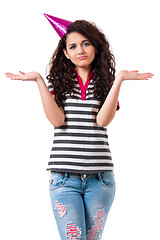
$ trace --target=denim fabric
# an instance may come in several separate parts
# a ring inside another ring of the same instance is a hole
[[[107,217],[113,201],[115,194],[115,184],[114,175],[113,171],[108,171],[103,173],[85,174],[70,173],[64,172],[51,172],[50,179],[50,194],[52,207],[57,224],[61,239],[62,240],[99,240],[102,238],[102,234]]]

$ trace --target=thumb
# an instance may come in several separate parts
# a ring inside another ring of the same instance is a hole
[[[139,72],[139,70],[132,70],[134,71],[130,71],[133,72]]]

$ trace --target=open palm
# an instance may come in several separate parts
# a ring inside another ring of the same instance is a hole
[[[131,71],[123,70],[121,71],[120,71],[119,75],[121,76],[123,80],[147,80],[153,76],[153,74],[148,72],[149,73],[139,73],[138,70]]]
[[[16,74],[8,73],[10,72],[5,73],[6,77],[10,78],[11,80],[15,80],[30,81],[37,81],[37,79],[41,77],[39,73],[35,72],[33,72],[25,73],[20,71],[20,74]]]

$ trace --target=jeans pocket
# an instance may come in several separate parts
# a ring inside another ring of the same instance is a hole
[[[49,181],[49,188],[50,190],[54,190],[61,187],[65,184],[67,177],[65,173],[51,172],[50,178]]]
[[[106,171],[108,172],[99,173],[98,176],[100,181],[102,185],[107,187],[111,187],[115,186],[115,182],[114,173],[113,171]]]

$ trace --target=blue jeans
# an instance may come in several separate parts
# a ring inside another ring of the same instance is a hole
[[[108,171],[103,173],[85,174],[70,173],[64,172],[59,173],[51,172],[50,179],[50,194],[52,207],[57,224],[61,239],[62,240],[100,240],[101,238],[105,223],[115,195],[115,186],[114,175],[113,171]]]

